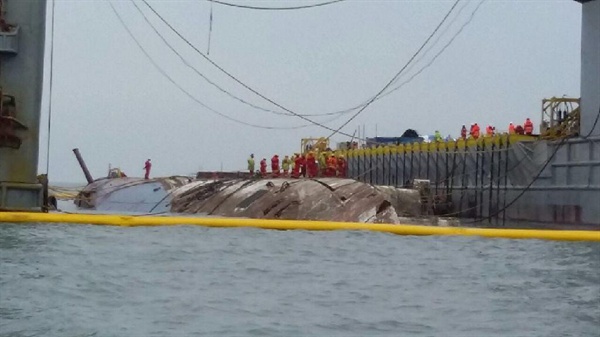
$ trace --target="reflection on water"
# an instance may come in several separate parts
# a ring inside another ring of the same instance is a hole
[[[409,237],[367,232],[319,232],[189,227],[139,228],[41,224],[15,225],[0,225],[0,335],[24,336],[156,336],[222,335],[291,336],[301,335],[377,336],[598,336],[600,329],[600,244],[582,243],[449,237]]]

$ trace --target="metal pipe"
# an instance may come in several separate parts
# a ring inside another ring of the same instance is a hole
[[[94,180],[89,171],[80,153],[78,148],[74,148],[73,151],[75,155],[77,160],[79,163],[83,171],[85,176],[88,183],[89,184],[91,184]]]
[[[481,181],[479,203],[479,215],[482,219],[483,218],[484,188],[485,166],[485,156],[486,152],[485,147],[485,141],[482,141],[481,152],[482,150],[481,157],[481,165],[480,170],[481,168],[480,177]]]
[[[395,154],[395,187],[399,187],[398,180],[399,170],[399,166],[398,162],[399,158],[398,151],[396,151]]]
[[[454,180],[456,173],[456,154],[458,150],[458,144],[456,141],[454,144],[454,150],[452,156],[452,168],[451,170],[449,179],[450,179],[448,186],[447,192],[447,196],[450,196],[453,191],[455,180]]]
[[[403,157],[402,162],[402,167],[403,165],[402,172],[402,186],[407,187],[408,184],[406,184],[406,147],[404,147],[404,150],[402,156]]]
[[[497,173],[497,177],[496,198],[496,208],[499,209],[500,201],[500,192],[501,174],[502,164],[501,166],[502,161],[503,143],[501,135],[499,138],[498,164]],[[497,213],[495,217],[496,221],[497,226],[499,223],[499,217]],[[496,213],[498,212],[497,210]]]
[[[489,175],[490,173],[489,185],[490,183],[489,190],[488,211],[488,223],[492,224],[491,223],[492,219],[491,218],[492,210],[493,188],[493,181],[494,165],[494,161],[495,143],[492,143],[491,148],[491,153],[490,170]]]
[[[477,219],[478,215],[477,213],[478,209],[478,192],[479,172],[479,159],[480,147],[478,141],[476,146],[475,163],[475,175],[474,184],[475,204],[474,208],[475,212],[475,217],[473,218]]]
[[[467,191],[469,182],[466,177],[466,172],[467,158],[468,160],[467,153],[467,143],[466,140],[463,146],[463,164],[461,180],[462,180],[462,186],[460,199],[459,206],[459,213],[462,218],[462,208],[463,200],[464,196]]]
[[[502,218],[502,225],[505,226],[506,216],[506,205],[507,193],[508,177],[509,157],[509,153],[511,145],[510,140],[510,136],[508,135],[507,134],[506,143],[505,167],[504,182],[504,195],[503,199]]]

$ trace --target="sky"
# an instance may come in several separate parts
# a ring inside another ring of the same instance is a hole
[[[41,123],[39,173],[45,172],[48,157],[50,182],[85,182],[71,149],[79,148],[94,178],[105,176],[109,165],[120,168],[130,176],[142,176],[145,159],[152,158],[152,176],[188,175],[200,171],[245,171],[248,155],[253,152],[258,160],[298,152],[301,138],[330,136],[332,132],[286,112],[240,85],[206,60],[202,54],[256,92],[295,114],[322,114],[308,118],[335,130],[354,114],[321,115],[357,106],[375,97],[399,72],[401,77],[386,90],[401,87],[370,104],[340,131],[352,135],[360,128],[361,136],[399,136],[409,127],[424,135],[437,131],[457,137],[463,124],[495,125],[498,130],[506,130],[509,122],[521,123],[529,116],[538,126],[542,99],[557,96],[580,97],[580,57],[581,5],[572,0],[508,1],[459,1],[445,23],[409,65],[405,67],[456,1],[348,0],[326,6],[300,10],[266,11],[229,7],[200,0],[147,0],[150,5],[200,52],[187,45],[140,0],[135,3],[180,56],[174,53],[159,37],[130,0],[111,1],[128,28],[153,61],[146,57],[105,0],[55,0],[55,25],[53,35],[49,25],[53,3],[49,0],[44,88]],[[287,1],[230,0],[236,4],[282,7],[320,3],[324,0]],[[50,66],[53,70],[50,145],[49,157],[46,152],[49,109]],[[332,143],[349,140],[348,136],[337,134],[331,137]],[[230,96],[235,97],[273,113],[248,106]],[[208,50],[211,6],[213,19]],[[49,57],[50,47],[55,48],[52,64]],[[222,88],[228,95],[207,82],[205,78]]]

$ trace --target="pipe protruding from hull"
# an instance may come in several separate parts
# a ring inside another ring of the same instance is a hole
[[[76,157],[76,158],[80,165],[83,171],[85,176],[88,183],[89,184],[90,184],[95,181],[94,180],[89,171],[80,153],[78,148],[74,148],[73,151]]]

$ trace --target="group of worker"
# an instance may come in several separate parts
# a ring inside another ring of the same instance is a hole
[[[533,122],[528,117],[523,125],[516,125],[511,122],[509,124],[508,130],[508,134],[532,135],[534,130]],[[467,135],[467,129],[465,125],[462,126],[461,131],[461,138],[464,139],[470,138],[477,139],[481,137],[482,133],[480,127],[477,123],[472,123],[469,131]],[[488,125],[485,130],[485,134],[483,136],[487,137],[491,137],[496,135],[496,129],[493,125]]]
[[[343,155],[336,155],[332,152],[320,152],[318,156],[312,150],[306,154],[295,153],[291,158],[286,155],[281,162],[281,170],[279,157],[276,153],[271,159],[271,177],[290,177],[294,178],[307,177],[311,178],[320,177],[346,177],[347,169],[347,163]],[[255,165],[254,154],[251,154],[247,161],[248,163],[248,170],[251,176],[258,174],[264,178],[269,176],[267,158],[262,158],[259,164],[259,171],[255,172]]]

